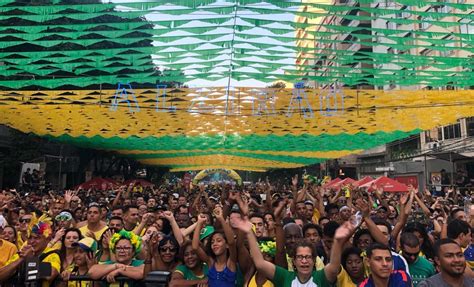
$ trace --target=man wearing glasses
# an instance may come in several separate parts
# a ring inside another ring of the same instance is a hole
[[[402,255],[406,260],[409,268],[410,274],[413,280],[413,285],[416,286],[422,281],[432,276],[436,273],[434,266],[425,258],[423,256],[419,256],[420,250],[420,245],[418,237],[413,234],[414,233],[406,232],[401,234],[400,240]]]
[[[25,213],[19,220],[19,224],[17,240],[18,246],[21,247],[28,239],[28,233],[30,225],[33,215],[30,213]]]

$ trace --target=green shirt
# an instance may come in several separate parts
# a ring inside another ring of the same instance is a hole
[[[186,265],[182,264],[177,266],[175,272],[182,274],[184,280],[197,280],[202,279],[207,277],[208,272],[208,268],[207,264],[203,264],[202,268],[203,274],[204,275],[199,276],[195,275]]]
[[[425,258],[421,256],[419,256],[415,262],[411,264],[408,265],[410,274],[412,278],[413,282],[413,285],[416,286],[422,281],[436,274],[436,272],[434,266]]]
[[[296,286],[301,287],[329,287],[333,285],[327,279],[324,270],[313,271],[312,276],[305,284],[301,283],[297,277],[295,272],[289,271],[278,266],[275,266],[275,273],[274,277],[272,281],[275,286],[288,287]]]

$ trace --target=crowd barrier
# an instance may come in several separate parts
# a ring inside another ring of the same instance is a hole
[[[134,282],[134,286],[157,287],[167,287],[169,283],[171,274],[170,272],[162,271],[153,271],[148,273],[147,277],[143,280]],[[92,281],[105,282],[105,280],[92,280],[89,276],[85,275],[81,275],[75,276],[71,275],[69,281],[74,281],[78,282],[83,281]],[[119,287],[124,287],[127,282],[130,282],[130,278],[122,276],[115,277],[117,283],[119,284]]]

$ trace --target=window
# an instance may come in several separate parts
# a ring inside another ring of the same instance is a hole
[[[387,21],[387,29],[396,30],[397,30],[397,23],[393,22]]]
[[[470,117],[466,119],[467,135],[468,136],[474,136],[474,117]]]
[[[427,49],[424,49],[419,53],[423,56],[430,56],[430,54],[431,54],[433,50],[431,49],[425,48]]]
[[[439,140],[441,136],[440,129],[436,128],[434,129],[425,131],[425,141],[426,143],[435,142]]]
[[[446,41],[446,42],[444,46],[449,49],[445,50],[441,50],[440,52],[440,56],[444,57],[448,57],[449,56],[454,52],[455,48],[456,45],[454,36],[447,36],[442,39]]]
[[[419,24],[419,29],[424,30],[430,27],[431,24],[425,21],[431,21],[431,19],[429,18],[424,19],[421,15],[419,18],[418,16],[418,21],[420,21]]]
[[[449,139],[460,138],[461,136],[461,130],[460,123],[457,123],[455,124],[443,127],[444,136],[444,140]]]

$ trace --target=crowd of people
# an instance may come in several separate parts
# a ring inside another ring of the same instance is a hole
[[[51,265],[51,272],[41,282],[42,286],[116,286],[118,278],[125,277],[127,286],[143,286],[141,282],[152,271],[166,271],[171,274],[169,286],[265,286],[364,286],[474,286],[474,212],[469,191],[461,198],[455,189],[448,189],[444,197],[435,197],[428,190],[420,191],[412,187],[406,193],[390,193],[374,187],[364,190],[349,185],[336,188],[326,188],[312,178],[295,176],[287,185],[273,184],[268,180],[244,186],[226,184],[194,185],[185,186],[178,184],[136,189],[133,185],[116,188],[105,188],[46,193],[29,188],[28,194],[14,190],[3,190],[0,196],[0,234],[0,286],[22,286],[21,270],[29,257]],[[75,281],[76,276],[86,276],[87,280]]]

